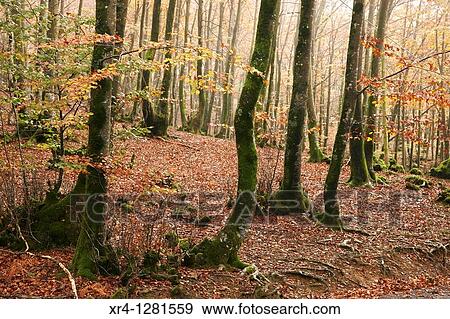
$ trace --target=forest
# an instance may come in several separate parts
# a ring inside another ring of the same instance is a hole
[[[0,298],[254,298],[450,298],[450,1],[441,0],[0,0]]]

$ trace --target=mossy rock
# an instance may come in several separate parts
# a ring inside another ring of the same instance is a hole
[[[405,171],[404,167],[400,164],[398,164],[396,160],[391,158],[389,161],[389,170],[394,172],[401,173],[405,173]]]
[[[129,293],[127,288],[124,287],[120,287],[122,288],[119,288],[112,294],[110,298],[113,299],[128,299],[129,297]]]
[[[170,231],[164,235],[165,242],[166,242],[169,248],[174,248],[178,246],[179,238],[176,232],[172,231]]]
[[[408,189],[417,190],[421,188],[426,188],[430,186],[431,184],[431,182],[420,176],[416,175],[409,175],[405,178],[406,184],[406,186]]]
[[[446,188],[446,189],[442,191],[439,195],[437,200],[445,204],[450,205],[450,188]]]
[[[376,157],[374,155],[373,160],[373,170],[377,172],[385,171],[388,167],[385,162],[382,158]]]
[[[188,295],[185,289],[179,284],[177,285],[176,285],[171,289],[170,294],[172,298],[188,298]]]
[[[144,255],[143,263],[143,267],[148,271],[150,272],[154,272],[157,270],[159,262],[160,262],[161,258],[161,256],[159,252],[153,251],[147,251]]]
[[[431,169],[430,174],[432,176],[445,179],[450,179],[450,158],[441,163],[436,167]]]
[[[77,181],[72,191],[64,197],[62,197],[54,192],[49,192],[41,205],[37,206],[32,215],[31,229],[34,235],[29,240],[30,245],[35,249],[44,249],[52,247],[60,247],[75,246],[77,242],[80,230],[80,224],[77,212],[73,210],[76,203],[85,201],[85,192],[86,174],[79,174]]]
[[[183,251],[185,252],[192,248],[192,244],[189,239],[180,239],[178,243],[179,248]]]
[[[423,176],[423,172],[419,169],[417,168],[413,168],[408,172],[412,175]]]

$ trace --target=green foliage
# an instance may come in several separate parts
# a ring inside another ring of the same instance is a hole
[[[160,261],[161,260],[161,256],[159,252],[153,251],[147,251],[144,256],[143,263],[143,267],[148,271],[152,272],[156,272],[157,269]]]
[[[150,128],[144,127],[130,127],[132,128],[127,128],[120,130],[118,130],[115,134],[116,138],[123,140],[129,139],[132,138],[141,138],[148,137],[150,134]]]

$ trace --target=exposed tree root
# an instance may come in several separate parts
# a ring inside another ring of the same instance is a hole
[[[328,283],[326,281],[323,277],[309,273],[304,271],[298,270],[291,270],[289,271],[285,271],[284,274],[296,276],[299,276],[305,278],[314,280],[319,282],[324,285],[324,286],[329,287]]]

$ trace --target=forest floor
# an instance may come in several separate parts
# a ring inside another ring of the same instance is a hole
[[[240,257],[244,262],[256,265],[260,273],[266,278],[259,282],[238,270],[222,267],[206,269],[179,268],[181,293],[179,297],[202,298],[450,298],[450,261],[447,250],[450,246],[450,208],[435,201],[441,188],[450,186],[450,182],[427,177],[432,183],[430,187],[415,191],[405,189],[405,173],[383,172],[389,184],[362,188],[352,188],[345,184],[350,172],[347,165],[343,170],[339,192],[343,219],[348,226],[362,231],[346,232],[330,230],[315,223],[305,216],[257,216],[240,251]],[[234,142],[180,132],[171,131],[169,140],[134,138],[115,141],[115,149],[109,174],[111,197],[133,209],[113,208],[108,223],[113,243],[121,248],[138,255],[151,248],[167,256],[178,249],[168,247],[163,235],[174,230],[180,238],[188,238],[195,243],[208,236],[214,235],[224,223],[229,213],[228,202],[234,196],[237,174]],[[54,262],[22,254],[18,255],[1,249],[0,254],[0,297],[11,298],[29,297],[72,298],[70,285],[65,275]],[[265,190],[276,189],[282,172],[282,152],[271,148],[259,149],[259,188]],[[301,169],[304,186],[317,209],[321,208],[323,182],[327,171],[327,164],[305,163]],[[75,278],[81,298],[109,298],[120,286],[119,276],[99,277],[97,281]],[[131,281],[132,291],[129,297],[170,298],[173,286],[169,281],[137,276]],[[44,151],[33,148],[25,148],[25,158],[45,170]],[[69,266],[74,248],[49,250],[40,253],[50,255]],[[64,189],[69,191],[77,174],[73,172],[66,174]]]

